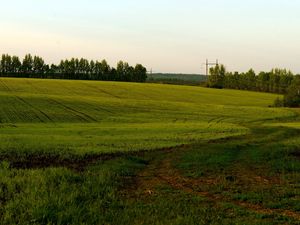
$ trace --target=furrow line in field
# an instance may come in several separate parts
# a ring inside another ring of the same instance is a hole
[[[20,101],[26,105],[27,105],[33,109],[37,111],[45,117],[51,122],[54,122],[48,115],[37,107],[25,100],[21,97],[16,95],[14,96]],[[45,120],[44,120],[39,116],[37,115],[41,122],[45,122]]]
[[[12,91],[8,86],[3,79],[0,79],[0,83],[2,84],[2,86],[7,90],[5,91],[12,92]]]
[[[121,99],[121,97],[117,95],[115,95],[109,92],[102,89],[89,84],[85,84],[87,87],[92,88],[109,96],[119,99]]]
[[[27,80],[29,79],[24,79],[25,83],[29,86],[33,88],[36,92],[37,93],[41,94],[45,94],[45,93],[42,88],[40,88],[36,85],[34,85],[34,82]],[[32,90],[31,93],[33,93]]]
[[[104,111],[110,114],[116,114],[116,113],[100,106],[98,104],[96,105],[91,104],[86,102],[84,102],[84,103],[92,108],[93,108],[93,109],[98,111],[100,109],[102,111]]]
[[[56,104],[61,106],[66,109],[74,113],[79,116],[80,116],[80,118],[87,122],[92,121],[92,122],[96,122],[98,121],[89,115],[73,108],[56,100],[52,99],[49,99]]]

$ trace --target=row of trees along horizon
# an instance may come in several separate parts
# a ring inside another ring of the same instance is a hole
[[[275,103],[276,106],[287,106],[296,107],[300,106],[300,74],[295,75],[289,70],[276,68],[271,70],[270,72],[261,72],[257,75],[253,69],[250,69],[247,73],[232,72],[228,72],[224,65],[217,65],[214,67],[210,68],[210,74],[207,85],[208,87],[221,89],[223,88],[245,90],[254,91],[275,93],[280,94],[284,94],[285,96],[283,100],[277,99]]]
[[[41,78],[54,79],[63,79],[86,80],[99,80],[116,81],[139,82],[145,82],[147,78],[147,70],[142,64],[136,64],[136,66],[130,66],[127,62],[119,61],[116,68],[110,66],[105,60],[99,61],[89,60],[82,58],[80,59],[76,58],[61,60],[58,65],[52,64],[46,64],[43,58],[38,56],[32,56],[31,54],[27,54],[22,60],[17,56],[11,56],[3,53],[0,62],[0,76],[5,77]]]

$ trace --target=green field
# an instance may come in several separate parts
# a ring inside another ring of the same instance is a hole
[[[0,183],[0,224],[300,224],[300,163],[299,159],[300,139],[300,118],[297,110],[270,107],[279,95],[232,90],[219,90],[186,86],[108,82],[25,79],[0,78]]]

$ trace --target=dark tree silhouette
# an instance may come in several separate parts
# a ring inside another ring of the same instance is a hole
[[[291,84],[295,77],[292,72],[285,69],[273,69],[269,72],[260,72],[257,76],[252,68],[247,73],[231,72],[227,72],[223,65],[218,65],[210,69],[210,74],[208,82],[208,86],[214,88],[226,88],[233,89],[246,90],[266,92],[270,92],[274,93],[285,94],[288,88]]]
[[[80,59],[76,58],[61,60],[58,65],[53,64],[51,65],[46,64],[42,57],[27,54],[22,61],[16,56],[11,56],[7,54],[2,54],[0,62],[0,76],[35,78],[62,79],[89,80],[123,81],[130,82],[145,82],[147,78],[147,69],[140,64],[138,64],[134,67],[130,66],[128,63],[121,61],[118,64],[116,69],[109,66],[106,60],[99,61],[89,60],[82,58]]]

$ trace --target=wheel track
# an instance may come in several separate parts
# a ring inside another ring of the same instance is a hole
[[[8,91],[12,93],[12,97],[13,96],[20,102],[28,106],[36,111],[37,111],[45,117],[51,122],[54,122],[48,115],[37,107],[30,103],[26,101],[26,100],[19,96],[15,94],[11,88],[1,79],[0,80],[2,84],[7,90]],[[41,118],[37,113],[36,116],[40,121],[41,122],[45,122],[43,118]]]
[[[83,120],[87,122],[97,122],[97,120],[87,114],[80,111],[72,108],[73,107],[67,106],[68,105],[62,103],[58,101],[53,99],[49,99],[49,100],[58,105],[68,110],[78,116]]]
[[[37,111],[45,117],[51,122],[54,122],[50,116],[49,116],[44,112],[37,107],[30,103],[26,101],[26,100],[19,96],[15,95],[15,96],[18,100],[26,105],[27,105],[31,108]],[[45,122],[45,120],[44,120],[39,116],[37,115],[41,122]]]
[[[141,198],[140,193],[143,193],[144,197],[150,196],[155,192],[155,188],[160,185],[166,185],[170,186],[174,189],[188,193],[194,195],[200,196],[205,198],[216,205],[218,205],[222,202],[229,203],[245,209],[259,214],[270,215],[278,215],[288,217],[300,222],[300,213],[290,210],[286,210],[274,209],[266,208],[261,205],[257,204],[253,204],[248,202],[235,200],[228,197],[226,197],[221,194],[215,194],[208,191],[201,190],[201,185],[212,185],[218,182],[217,180],[211,179],[202,180],[198,179],[194,179],[185,177],[176,169],[172,165],[172,161],[175,160],[174,155],[175,151],[183,151],[186,149],[180,148],[170,149],[164,156],[164,159],[158,161],[154,159],[154,161],[149,164],[146,169],[139,174],[136,179],[135,183],[135,187],[131,187],[130,191],[136,193],[129,197],[136,197]]]
[[[198,195],[206,198],[213,202],[217,203],[220,201],[224,201],[244,208],[255,212],[260,214],[273,215],[280,215],[292,218],[300,221],[300,214],[291,210],[282,210],[266,208],[260,205],[256,204],[252,204],[247,202],[234,200],[227,198],[219,194],[213,194],[209,192],[198,190],[199,184],[208,182],[203,181],[195,180],[183,177],[182,175],[171,166],[171,161],[168,159],[161,162],[161,167],[156,175],[163,181],[167,183],[174,188],[192,194]],[[211,180],[208,183],[213,182],[211,183],[215,182]],[[170,174],[171,171],[171,176]]]

